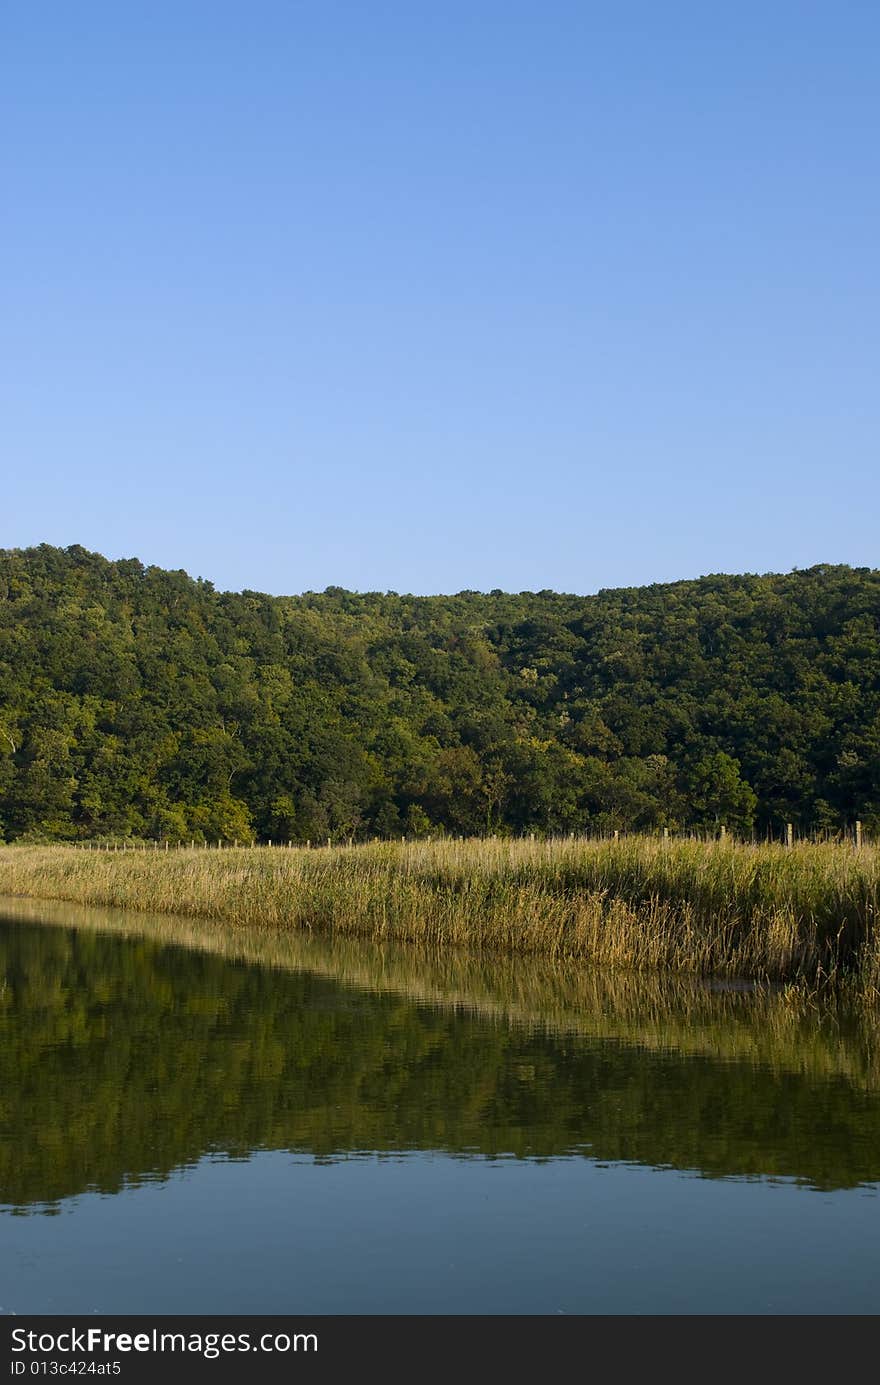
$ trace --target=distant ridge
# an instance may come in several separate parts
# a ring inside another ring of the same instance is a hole
[[[775,832],[788,820],[802,830],[837,831],[855,819],[880,827],[880,571],[825,564],[786,574],[722,575],[580,596],[550,592],[414,596],[329,589],[288,597],[216,592],[210,582],[127,559],[112,562],[81,547],[0,550],[0,829],[6,837],[320,840],[435,833],[569,832],[727,826],[741,834]]]

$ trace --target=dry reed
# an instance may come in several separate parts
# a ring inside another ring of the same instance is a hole
[[[867,994],[880,994],[880,951],[875,926],[880,895],[880,849],[839,844],[755,845],[632,838],[616,841],[525,841],[512,839],[399,843],[321,849],[269,848],[89,851],[68,846],[10,846],[0,848],[0,893],[293,929],[321,930],[376,940],[566,958],[609,966],[817,984],[849,977]]]
[[[709,981],[689,975],[586,966],[573,959],[437,949],[292,929],[276,929],[59,902],[0,898],[2,915],[49,927],[63,927],[201,952],[280,971],[305,972],[350,989],[399,995],[414,1003],[471,1014],[511,1029],[595,1039],[657,1052],[673,1052],[728,1062],[746,1061],[774,1072],[803,1074],[814,1080],[842,1079],[867,1090],[880,1090],[880,1050],[873,1008],[839,1003],[846,998],[830,993],[818,1006],[803,988],[755,986],[736,982]]]

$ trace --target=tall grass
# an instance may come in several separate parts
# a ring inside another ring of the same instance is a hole
[[[576,959],[611,966],[815,983],[848,977],[866,993],[880,994],[880,961],[876,925],[880,896],[880,849],[837,844],[761,845],[628,838],[618,842],[573,840],[542,842],[502,840],[371,845],[310,850],[299,848],[101,852],[58,846],[0,847],[0,892],[243,923],[321,930],[382,940]]]
[[[728,1062],[745,1061],[779,1073],[795,1073],[816,1080],[842,1079],[867,1090],[880,1090],[880,1054],[873,1008],[845,1005],[845,997],[831,992],[819,1006],[799,988],[755,986],[705,980],[689,975],[586,966],[573,959],[440,949],[292,929],[242,927],[231,923],[30,899],[1,899],[2,915],[52,927],[58,926],[205,953],[281,971],[306,972],[349,989],[399,995],[415,1003],[473,1014],[509,1029],[600,1039],[655,1052],[670,1052]]]

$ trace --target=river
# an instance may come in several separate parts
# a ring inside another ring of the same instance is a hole
[[[599,974],[571,964],[418,952],[332,938],[11,900],[0,902],[0,1307],[2,1313],[451,1314],[877,1313],[880,1309],[880,1055],[870,1020],[758,990],[628,974]]]

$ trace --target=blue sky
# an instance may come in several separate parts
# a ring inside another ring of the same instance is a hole
[[[0,125],[4,131],[0,348],[1,546],[71,543],[205,575],[221,587],[293,592],[334,584],[362,590],[558,589],[582,592],[723,571],[786,570],[819,562],[880,563],[880,275],[879,5],[841,0],[739,0],[738,4],[460,0],[433,3],[153,0],[148,4],[7,0],[0,15]]]

